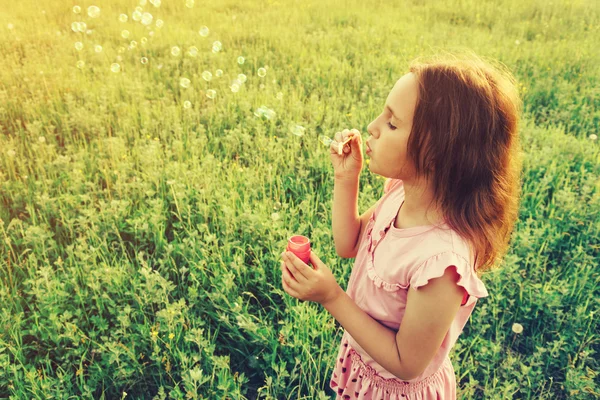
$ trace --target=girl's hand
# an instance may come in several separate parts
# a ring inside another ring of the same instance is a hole
[[[281,264],[283,289],[290,295],[301,300],[312,301],[324,304],[334,300],[344,292],[338,284],[330,269],[311,251],[310,256],[310,261],[314,268],[309,266],[291,252],[282,253],[282,260]]]
[[[341,132],[337,132],[334,137],[330,145],[330,156],[334,171],[335,178],[340,179],[353,179],[359,176],[363,166],[363,161],[362,138],[360,132],[355,129],[350,130],[345,129]],[[351,138],[350,142],[344,145],[341,154],[339,152],[339,146],[349,138]]]

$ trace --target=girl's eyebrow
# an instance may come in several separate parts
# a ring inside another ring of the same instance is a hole
[[[396,120],[401,121],[401,119],[397,117],[390,107],[386,104],[385,103],[385,108],[389,111]]]

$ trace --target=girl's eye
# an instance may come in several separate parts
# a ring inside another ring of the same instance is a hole
[[[394,130],[397,128],[394,126],[389,122],[386,124],[391,128],[389,129]]]

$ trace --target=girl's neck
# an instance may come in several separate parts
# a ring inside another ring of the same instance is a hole
[[[433,192],[429,184],[416,184],[412,182],[403,181],[405,193],[405,198],[403,203],[398,212],[394,225],[396,228],[403,229],[419,226],[436,225],[444,222],[443,214],[439,208],[437,208],[433,202]]]

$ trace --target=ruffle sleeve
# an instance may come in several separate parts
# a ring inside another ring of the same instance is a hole
[[[462,287],[467,291],[461,305],[469,305],[475,302],[476,298],[488,297],[488,293],[484,284],[475,273],[472,267],[466,259],[452,251],[447,251],[436,255],[429,258],[419,266],[409,279],[410,287],[416,289],[427,284],[431,280],[443,276],[446,269],[451,266],[455,266],[457,273],[461,276],[456,284]]]

